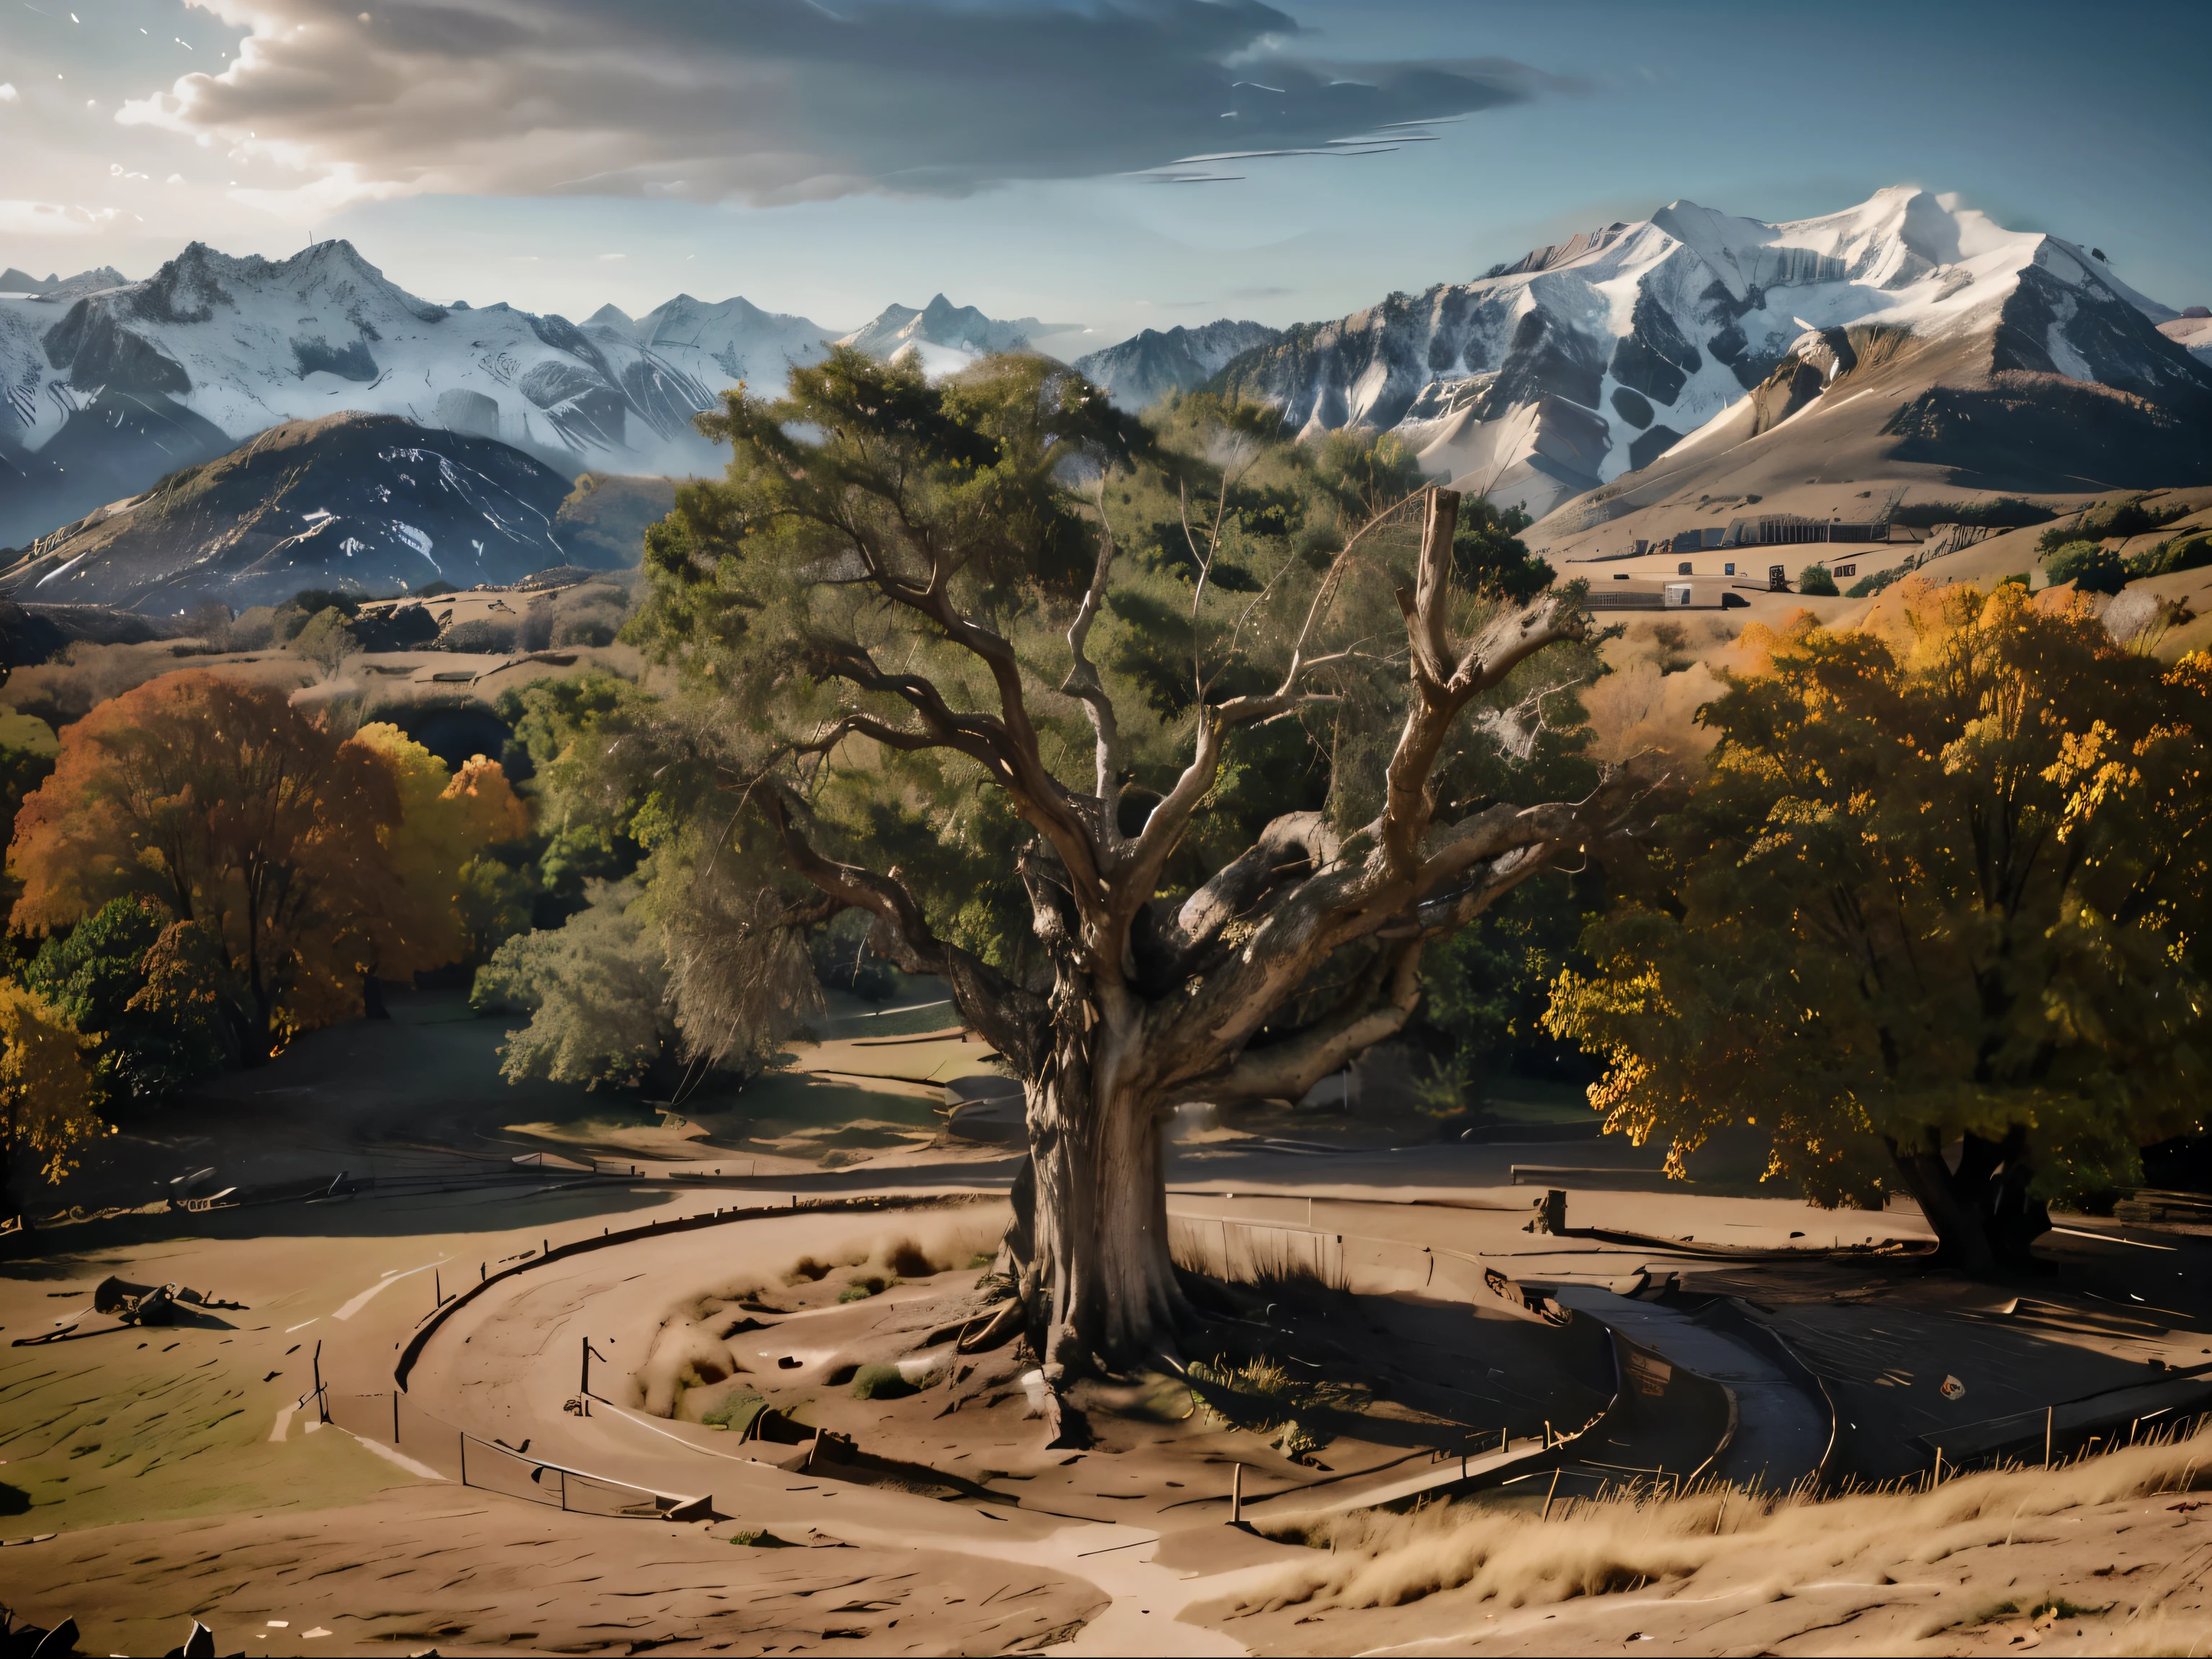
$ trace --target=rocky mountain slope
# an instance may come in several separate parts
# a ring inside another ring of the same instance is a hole
[[[556,471],[682,476],[718,470],[721,458],[692,428],[692,416],[741,381],[758,393],[779,393],[792,367],[818,361],[829,349],[824,330],[804,317],[766,312],[739,297],[712,304],[683,294],[638,318],[606,306],[580,325],[496,304],[478,308],[429,304],[390,283],[349,243],[337,240],[278,261],[232,258],[196,243],[143,283],[106,268],[68,278],[35,278],[11,268],[0,281],[0,545],[21,544],[105,503],[128,498],[179,466],[213,459],[273,426],[354,409],[512,445]],[[1065,328],[1029,319],[1004,323],[939,296],[921,311],[895,305],[846,341],[882,356],[915,351],[933,374]]]
[[[1209,380],[1242,354],[1275,344],[1284,337],[1282,331],[1255,322],[1224,319],[1195,327],[1180,325],[1165,331],[1146,330],[1120,343],[1077,358],[1073,366],[1108,392],[1116,405],[1133,411],[1144,410],[1170,392],[1191,390]]]
[[[1351,425],[1401,433],[1433,471],[1541,514],[1641,470],[1678,474],[1693,441],[1698,465],[1825,408],[1856,399],[1864,468],[1883,461],[1984,477],[1993,487],[2068,490],[2192,480],[2212,473],[2212,372],[2160,330],[2179,313],[2129,289],[2090,253],[2055,236],[2009,231],[1923,191],[1899,185],[1836,215],[1771,225],[1677,201],[1641,222],[1609,224],[1467,282],[1400,295],[1336,322],[1302,326],[1229,364],[1213,384],[1274,404],[1308,431]]]
[[[574,532],[562,520],[569,479],[499,441],[428,428],[395,416],[347,412],[278,425],[218,459],[182,469],[140,498],[109,506],[43,538],[0,576],[0,588],[21,602],[107,604],[167,616],[213,599],[240,611],[316,586],[385,596],[443,580],[459,587],[512,581],[552,565],[611,563],[601,534]],[[621,503],[625,492],[609,489],[605,499]]]
[[[126,285],[129,279],[112,268],[104,266],[66,278],[51,273],[44,279],[36,278],[12,265],[0,273],[0,297],[40,296],[49,298],[71,297]]]
[[[358,409],[510,444],[566,476],[584,470],[680,475],[714,470],[717,456],[692,428],[691,416],[738,380],[779,386],[790,365],[823,353],[822,331],[802,319],[766,313],[738,299],[712,307],[684,296],[635,321],[608,310],[584,326],[497,305],[477,309],[428,304],[390,283],[346,241],[331,241],[280,261],[232,258],[196,243],[147,281],[76,293],[76,280],[30,297],[0,299],[0,544],[21,543],[96,506],[135,493],[177,466],[221,456],[241,441],[284,422]]]

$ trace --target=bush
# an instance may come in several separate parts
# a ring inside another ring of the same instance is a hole
[[[2069,524],[2058,525],[2045,532],[2038,543],[2038,552],[2047,555],[2074,543],[2148,534],[2191,511],[2185,502],[2169,502],[2149,507],[2140,499],[2105,504],[2085,511]]]
[[[317,612],[293,638],[290,647],[300,655],[322,666],[326,673],[335,672],[343,658],[362,649],[362,641],[350,627],[346,612],[332,605]]]
[[[2130,576],[2153,576],[2199,568],[2212,564],[2212,532],[2199,532],[2178,537],[2157,548],[2124,561]]]
[[[2119,592],[2130,579],[2130,572],[2118,554],[2091,541],[2073,541],[2063,544],[2051,552],[2046,562],[2046,569],[2053,585],[2072,581],[2079,592],[2111,594]]]
[[[326,610],[336,609],[349,619],[358,613],[362,602],[361,596],[333,589],[310,588],[300,591],[288,603],[289,606],[299,610],[304,616],[312,617]]]
[[[2004,529],[2023,527],[2048,521],[2057,516],[2054,510],[2016,498],[2006,497],[1989,501],[1968,502],[1944,501],[1909,504],[1897,508],[1890,517],[1893,524],[1926,529],[1940,523],[1956,523]]]
[[[1901,564],[1870,574],[1858,580],[1846,592],[1845,597],[1863,598],[1878,594],[1908,573],[1908,566]]]
[[[1798,578],[1797,591],[1803,595],[1833,597],[1838,595],[1840,592],[1830,570],[1825,565],[1814,564],[1802,568]]]
[[[436,648],[447,651],[469,653],[494,654],[512,652],[516,645],[517,628],[514,622],[491,618],[477,618],[451,624],[436,638]]]
[[[853,1397],[863,1400],[885,1400],[906,1397],[918,1392],[917,1385],[907,1380],[896,1364],[871,1364],[860,1366],[854,1376],[851,1389]]]
[[[558,618],[552,629],[551,643],[556,646],[584,647],[604,647],[615,642],[617,623],[605,616],[586,614]]]

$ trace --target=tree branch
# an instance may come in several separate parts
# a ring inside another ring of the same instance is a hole
[[[770,783],[757,796],[763,811],[781,842],[792,869],[846,908],[866,908],[874,918],[870,946],[905,971],[945,977],[965,1020],[1026,1077],[1035,1077],[1048,1049],[1049,1009],[1042,999],[1013,983],[969,951],[935,937],[908,889],[893,877],[830,860],[816,849],[800,829],[784,790]]]
[[[1395,1035],[1406,1025],[1419,1000],[1420,939],[1414,938],[1393,945],[1381,967],[1381,995],[1371,1000],[1361,999],[1352,1007],[1304,1030],[1287,1041],[1243,1053],[1226,1072],[1213,1078],[1195,1080],[1176,1091],[1176,1099],[1204,1099],[1218,1105],[1263,1098],[1299,1099],[1327,1076],[1340,1069],[1369,1048]]]
[[[1121,747],[1116,710],[1086,652],[1087,639],[1103,599],[1116,550],[1106,513],[1104,477],[1102,474],[1097,504],[1100,528],[1100,550],[1092,581],[1066,633],[1073,664],[1060,689],[1062,693],[1084,702],[1096,734],[1096,792],[1101,805],[1101,842],[1109,860],[1119,848],[1118,808],[1121,797]]]

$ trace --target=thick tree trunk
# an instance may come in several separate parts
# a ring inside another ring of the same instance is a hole
[[[1122,1044],[1096,1025],[1090,1030],[1061,1031],[1043,1078],[1027,1085],[1027,1107],[1031,1157],[1012,1234],[1030,1342],[1055,1385],[1068,1370],[1132,1368],[1172,1345],[1184,1304],[1168,1249],[1160,1113],[1132,1085]]]
[[[1938,1237],[1937,1262],[1975,1276],[1988,1276],[2004,1270],[2039,1270],[2045,1265],[2032,1253],[2033,1241],[2051,1227],[2046,1205],[2028,1194],[2032,1174],[2025,1130],[2015,1126],[2001,1142],[1969,1133],[1963,1138],[1958,1170],[1953,1170],[1940,1152],[1912,1149],[1893,1144],[1890,1150],[1907,1190],[1913,1195]]]

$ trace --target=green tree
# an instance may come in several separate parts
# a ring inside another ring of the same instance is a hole
[[[1453,556],[1458,580],[1474,591],[1491,593],[1514,605],[1525,605],[1553,583],[1556,573],[1549,563],[1529,551],[1519,537],[1534,520],[1518,506],[1501,509],[1485,498],[1463,502],[1461,521],[1454,538]]]
[[[1522,807],[1461,787],[1518,710],[1542,708],[1587,627],[1575,589],[1516,610],[1467,591],[1453,570],[1457,495],[1433,489],[1370,507],[1415,471],[1399,445],[1346,436],[1304,452],[1258,413],[1183,399],[1158,431],[1138,428],[1078,375],[1038,357],[992,358],[945,384],[843,350],[795,373],[783,400],[733,395],[701,426],[734,451],[725,480],[687,485],[647,543],[652,594],[632,634],[678,673],[697,712],[680,718],[723,771],[724,816],[701,827],[702,842],[776,896],[754,913],[748,949],[850,908],[870,913],[873,947],[904,970],[945,977],[962,1012],[1025,1079],[1032,1150],[1010,1239],[1029,1337],[1055,1385],[1071,1366],[1139,1360],[1171,1336],[1185,1305],[1167,1254],[1159,1122],[1179,1101],[1295,1097],[1407,1023],[1419,999],[1421,951],[1559,859],[1575,862],[1623,825],[1634,793],[1622,782],[1570,803]]]
[[[66,932],[49,935],[23,972],[24,983],[89,1042],[97,1108],[155,1105],[219,1074],[237,1062],[239,1035],[222,1017],[220,1000],[212,995],[172,998],[148,968],[157,945],[177,923],[167,908],[141,895],[117,897]]]
[[[1799,593],[1812,596],[1836,597],[1839,592],[1832,574],[1826,565],[1815,563],[1805,567],[1800,571],[1797,585]]]
[[[1613,1131],[1671,1140],[1674,1163],[1723,1124],[1749,1122],[1771,1139],[1771,1170],[1820,1202],[1869,1201],[1885,1185],[1917,1198],[1952,1261],[1973,1270],[2025,1256],[2052,1200],[2134,1180],[2139,1146],[2202,1128],[2211,1084],[2201,951],[2212,899],[2212,821],[2205,811],[2212,661],[2196,654],[2170,670],[2114,644],[2086,605],[2052,611],[2008,582],[1989,595],[1912,579],[1887,635],[1824,629],[1805,617],[1779,634],[1746,630],[1765,665],[1735,677],[1703,717],[1722,734],[1710,769],[1656,842],[1662,898],[1616,909],[1585,936],[1595,970],[1561,976],[1548,1023],[1610,1064],[1592,1097]]]

